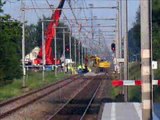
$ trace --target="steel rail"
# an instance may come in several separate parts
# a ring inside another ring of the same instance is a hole
[[[74,77],[73,75],[73,78],[67,78],[65,79],[49,85],[33,91],[21,96],[14,98],[4,102],[0,103],[1,108],[4,107],[6,106],[4,105],[15,104],[13,103],[19,100],[24,99],[26,98],[24,97],[28,97],[40,92],[42,92],[44,90],[49,88],[53,86],[61,83],[65,81],[63,80],[68,80],[68,82],[63,85],[64,86],[57,87],[51,90],[50,91],[36,97],[31,100],[27,101],[27,102],[20,105],[14,108],[12,108],[3,113],[4,112],[0,113],[0,118],[4,118],[5,117],[9,114],[13,113],[21,108],[30,104],[42,98],[47,95],[51,94],[51,93],[56,91],[65,86],[71,83],[72,82],[74,81],[72,80]],[[70,79],[72,81],[69,81]]]
[[[50,120],[54,119],[55,116],[64,108],[77,96],[80,92],[84,90],[84,88],[92,82],[92,80],[96,79],[94,78],[92,78],[88,84],[83,87],[83,89],[80,89],[78,93],[76,94],[71,98],[61,107],[51,116],[46,120]],[[82,116],[81,115],[81,120],[82,120],[82,119],[85,115],[88,109],[96,95],[101,85],[101,81],[98,86],[93,94],[93,95],[90,100],[89,103],[88,103],[86,108]],[[96,78],[97,78],[97,77],[96,76]],[[87,79],[88,79],[88,78],[87,77]],[[85,79],[85,81],[86,81],[86,80]]]
[[[95,92],[92,97],[90,101],[83,114],[80,119],[80,120],[84,120],[83,119],[86,114],[88,110],[91,105],[91,104],[96,96],[99,89],[102,83],[102,80],[99,85],[95,91]]]
[[[76,97],[75,96],[79,94],[83,89],[80,89],[82,90],[78,90],[80,91],[72,97],[64,104],[62,104],[64,105],[60,107],[52,116],[47,119],[48,120],[52,120],[58,113],[59,112],[72,100]],[[89,84],[88,82],[87,86]],[[93,77],[93,79],[94,79],[94,78]],[[86,80],[85,79],[85,81],[86,81]]]

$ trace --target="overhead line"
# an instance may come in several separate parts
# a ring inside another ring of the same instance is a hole
[[[49,0],[45,0],[49,6],[51,9],[50,3],[47,1]]]
[[[93,9],[117,9],[117,7],[92,7],[94,8],[90,8]],[[87,8],[83,7],[85,8],[80,7],[78,8],[72,8],[72,10],[75,9],[81,9],[79,10],[84,9],[89,9]],[[44,8],[40,7],[35,8],[38,9],[52,9],[50,8],[46,8],[42,7]],[[30,10],[31,9],[36,9],[32,7],[28,7],[24,9]],[[60,9],[59,7],[59,10],[67,9],[71,9],[69,8],[65,7],[67,8],[62,8]]]
[[[82,0],[84,1],[82,2],[84,7],[85,7],[86,4],[86,7],[87,7],[86,3],[85,2],[85,0]],[[85,10],[83,8],[83,12],[86,19],[87,18],[85,12]]]
[[[94,27],[92,28],[99,27],[111,27],[115,28],[117,26],[112,25],[110,26],[81,26],[84,27]],[[74,27],[79,27],[77,26],[71,26]]]
[[[35,1],[37,0],[34,0],[35,5],[38,6],[37,2]]]
[[[31,0],[32,5],[36,14],[38,18],[40,18],[38,14],[34,5],[34,4],[33,0]]]
[[[76,21],[76,22],[79,26],[79,24],[77,20],[76,16],[73,11],[71,4],[68,2],[68,4],[74,17]]]
[[[76,21],[76,24],[80,25],[78,22],[78,21],[74,12],[73,11],[71,4],[68,2],[70,8],[74,17]],[[84,30],[88,32],[90,32],[85,29]],[[82,28],[83,28],[83,27],[82,26]]]
[[[93,19],[85,18],[81,18],[76,20],[87,20],[85,21],[94,20],[116,20],[116,18],[103,18],[99,19],[101,18],[97,19]],[[71,20],[75,20],[73,19],[68,19]]]

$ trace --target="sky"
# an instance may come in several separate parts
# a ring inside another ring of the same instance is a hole
[[[3,1],[7,1],[7,4],[2,8],[4,8],[4,12],[9,14],[15,18],[20,20],[21,17],[20,8],[21,7],[20,2],[16,2],[16,0],[1,0]],[[138,9],[139,5],[139,0],[128,0],[128,14],[129,28],[131,28],[135,19],[136,13]],[[115,3],[116,0],[85,0],[87,5],[91,3],[94,5],[92,6],[110,6],[115,5],[116,1]],[[24,0],[26,4],[27,7],[33,7],[33,6],[34,3],[34,7],[48,7],[48,5],[46,1],[44,0],[32,0],[33,1],[33,5],[32,3],[31,0]],[[26,19],[27,19],[29,23],[36,23],[36,22],[38,18],[39,17],[35,14],[35,10],[27,10],[27,15]],[[51,10],[36,10],[40,18],[42,14],[49,16],[52,14]],[[100,10],[94,9],[93,11],[94,13],[92,14],[96,15],[105,16],[104,13],[105,13],[104,8],[102,13],[102,9]],[[56,2],[60,0],[48,0],[50,4],[54,5],[55,7],[59,4]],[[106,14],[108,14],[108,16],[113,16],[110,14],[110,10],[106,10]],[[70,14],[70,11],[69,10],[65,10],[65,13],[68,14]],[[83,0],[76,0],[79,1],[85,1]],[[67,3],[65,3],[65,6],[67,6]],[[77,3],[80,4],[81,4],[81,2]],[[68,13],[66,11],[69,11]],[[125,0],[121,0],[123,1]],[[113,12],[112,14],[114,14]],[[102,2],[99,2],[100,1]]]
[[[71,0],[71,4],[73,8],[80,8],[87,7],[88,9],[81,10],[79,9],[74,9],[74,13],[77,19],[84,18],[88,18],[89,20],[92,16],[96,16],[97,19],[102,18],[115,18],[117,14],[117,10],[115,9],[90,9],[88,4],[92,4],[94,8],[95,7],[107,7],[116,6],[117,4],[117,0]],[[53,11],[50,9],[27,9],[25,12],[25,18],[27,22],[27,24],[36,24],[39,18],[40,19],[44,15],[48,17],[50,17]],[[17,2],[16,0],[4,0],[8,2],[3,7],[5,13],[9,14],[15,19],[21,20],[21,15],[22,15],[20,10],[21,6],[21,2]],[[49,8],[49,5],[52,5],[55,9],[58,4],[59,0],[24,0],[25,4],[25,8],[35,8],[33,7],[40,8]],[[128,28],[130,29],[135,21],[137,11],[139,6],[139,0],[128,0]],[[95,27],[93,31],[95,32],[94,36],[96,40],[101,39],[103,40],[104,37],[111,43],[113,40],[113,38],[108,37],[108,34],[111,34],[104,31],[111,31],[115,29],[116,28],[99,27]],[[83,21],[78,20],[78,23],[82,24],[82,26],[90,26],[93,24],[93,26],[103,26],[116,25],[116,21],[105,21],[99,20],[87,21],[83,20]],[[72,13],[73,12],[69,9],[64,9],[61,18],[61,20],[68,24],[67,20],[62,19],[67,15],[67,19],[73,19],[75,18]],[[93,34],[85,32],[87,31],[91,31],[91,27],[87,27],[85,28],[83,27],[82,31],[84,30],[83,35],[80,36],[82,37],[87,36],[91,39]],[[74,20],[70,20],[70,23],[75,25],[75,32],[78,31],[79,27],[80,26],[76,25]],[[64,8],[69,8],[68,3],[66,0]],[[103,35],[103,37],[99,35],[95,35],[99,33],[99,31],[101,31]],[[124,9],[124,0],[122,0],[123,8]],[[74,36],[77,36],[76,32]],[[122,14],[124,14],[124,10],[123,12]],[[89,44],[91,43],[86,43]]]

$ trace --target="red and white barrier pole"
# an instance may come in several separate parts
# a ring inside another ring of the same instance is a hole
[[[140,80],[113,80],[112,82],[112,86],[116,87],[119,86],[141,86],[142,85],[142,81]],[[152,85],[156,85],[160,86],[160,80],[152,80]]]

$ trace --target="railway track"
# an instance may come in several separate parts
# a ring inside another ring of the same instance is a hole
[[[70,99],[59,109],[51,116],[50,116],[48,120],[82,120],[85,116],[95,97],[101,85],[101,81],[103,78],[96,77],[92,79],[90,79],[90,83],[88,83],[88,85],[81,90],[74,96]]]
[[[64,79],[65,80],[59,81],[56,83],[54,83],[44,87],[37,90],[32,91],[19,97],[14,98],[10,100],[3,102],[0,103],[0,119],[1,119],[11,114],[12,113],[13,113],[21,108],[33,103],[34,102],[58,90],[65,86],[66,86],[72,82],[76,79],[79,79],[79,76],[72,76],[72,77]]]
[[[71,79],[67,79],[62,82],[60,82],[53,84],[53,86],[49,85],[50,87],[43,90],[39,92],[37,90],[37,92],[33,91],[33,93],[35,92],[35,94],[31,95],[27,95],[26,97],[18,97],[21,99],[15,98],[18,100],[8,101],[6,102],[1,105],[0,112],[0,119],[7,120],[18,120],[16,119],[23,120],[29,119],[40,120],[67,120],[65,119],[72,120],[88,120],[88,118],[91,120],[98,120],[93,118],[98,118],[100,106],[102,105],[100,101],[103,100],[103,99],[106,94],[103,94],[103,89],[107,86],[110,81],[106,80],[104,76],[98,75],[100,76],[76,77],[72,77],[72,81]],[[102,81],[102,86],[101,84]]]

